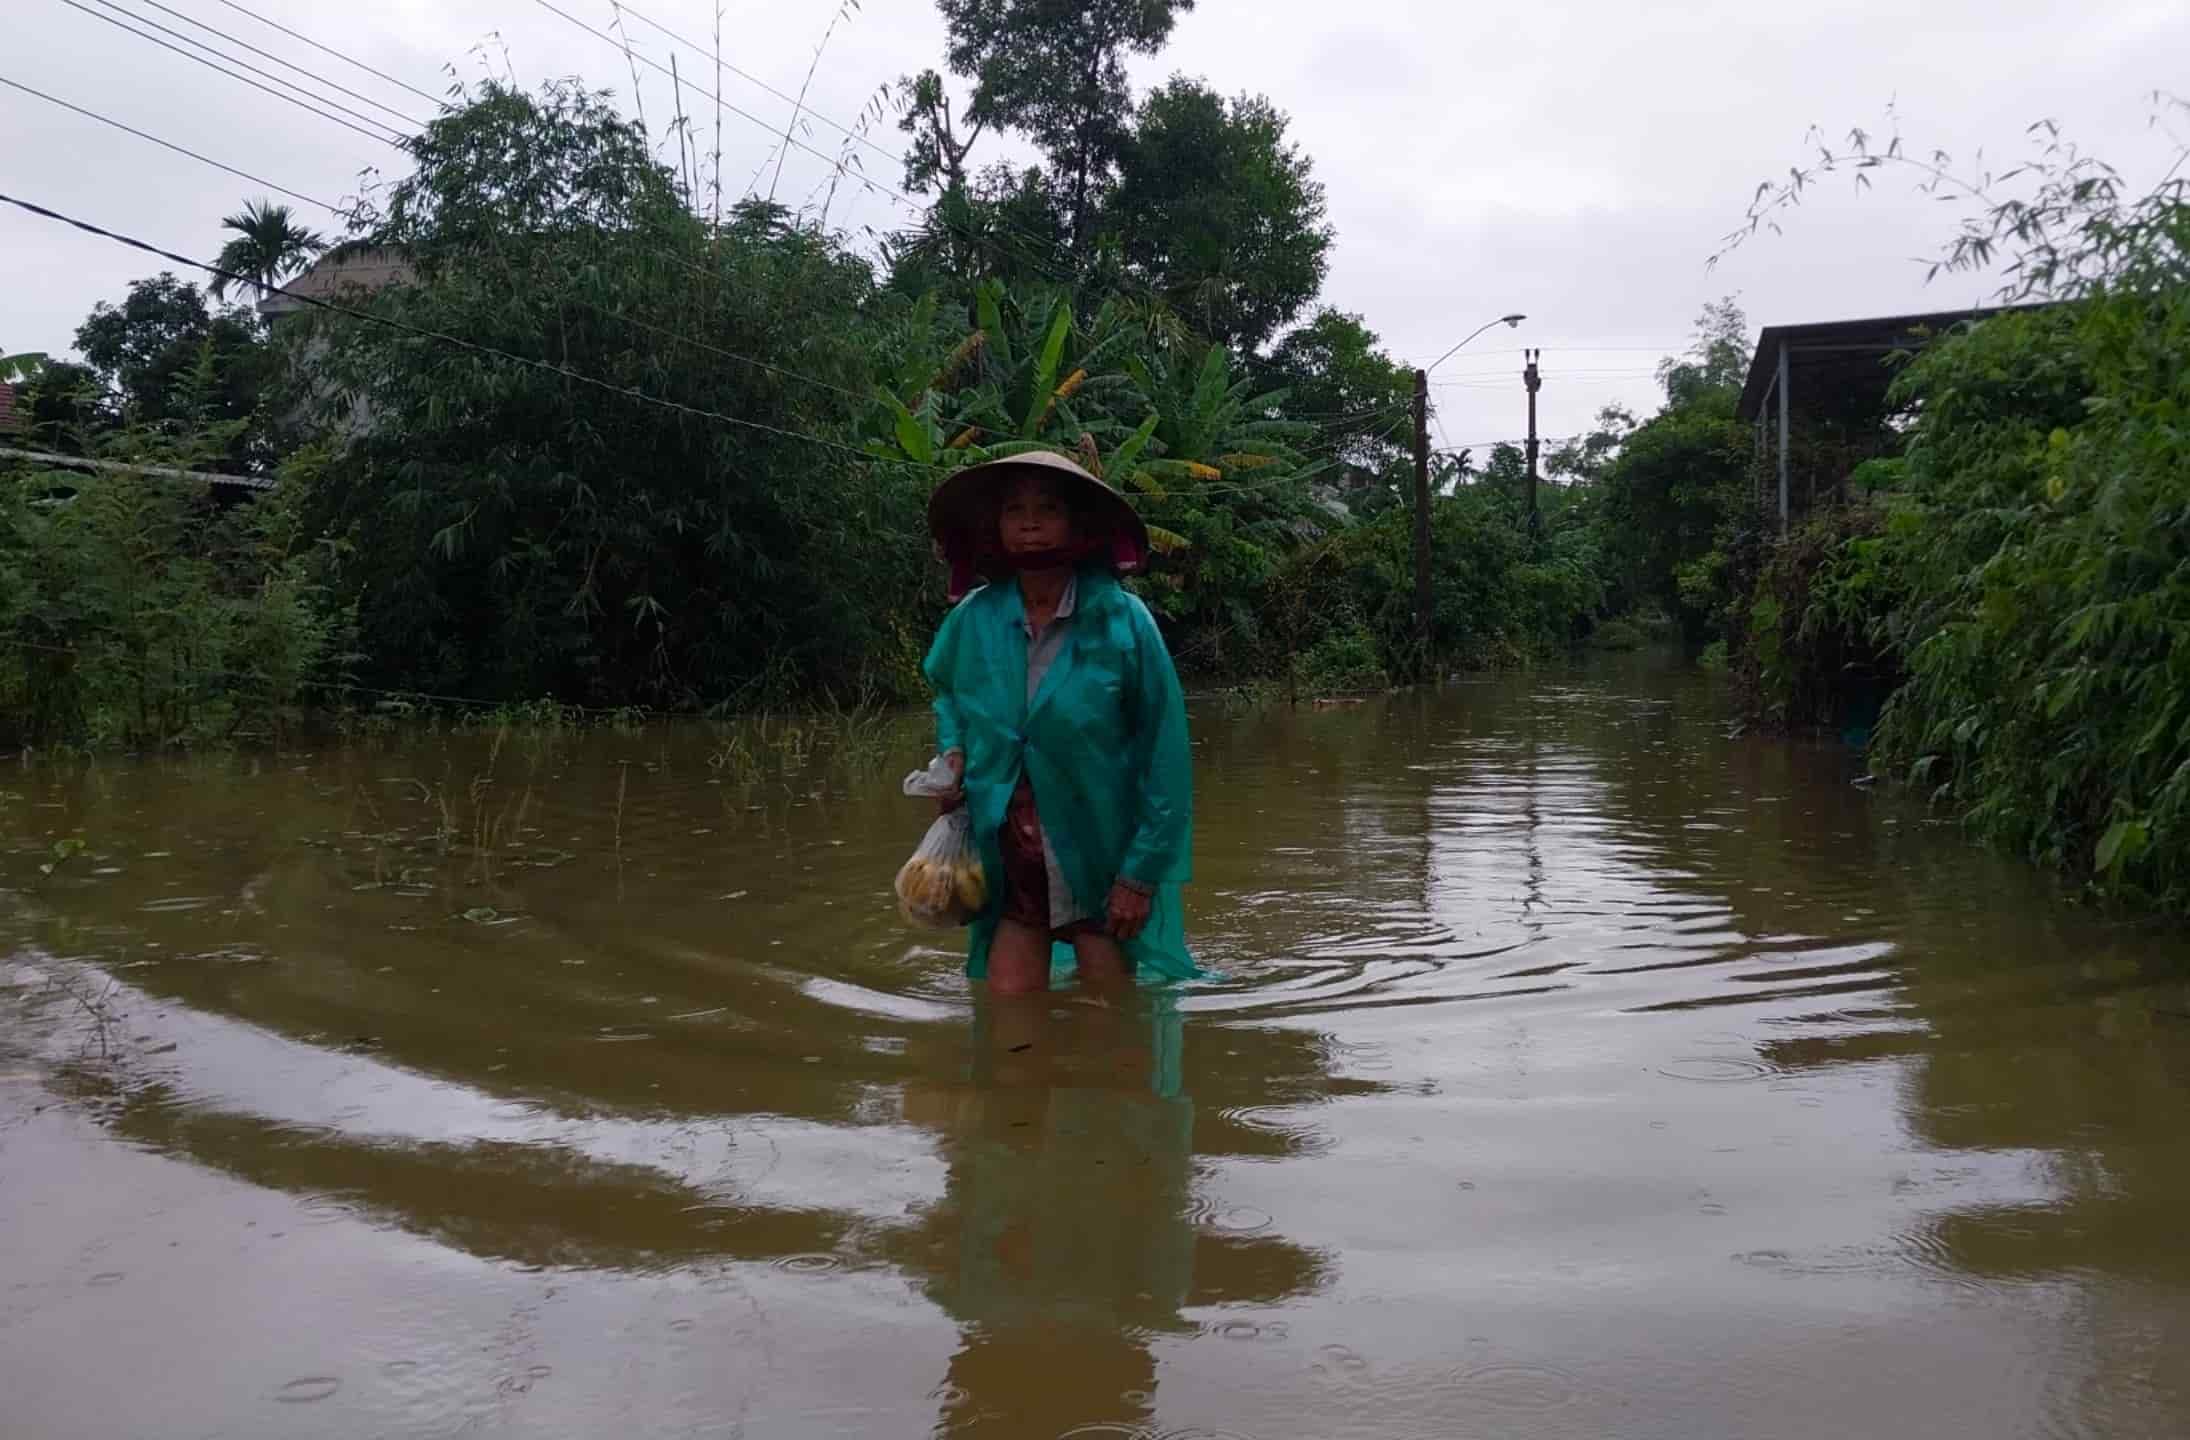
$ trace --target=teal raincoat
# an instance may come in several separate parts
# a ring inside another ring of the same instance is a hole
[[[1027,648],[1021,591],[1013,581],[983,586],[968,594],[945,618],[923,668],[934,689],[939,749],[965,752],[965,796],[981,861],[990,878],[1003,876],[998,832],[1022,771],[1030,777],[1043,827],[1073,897],[1085,914],[1100,917],[1115,879],[1123,876],[1153,891],[1147,928],[1123,947],[1143,977],[1189,978],[1199,973],[1185,947],[1180,886],[1191,878],[1191,760],[1183,696],[1171,658],[1149,610],[1104,568],[1079,573],[1075,611],[1063,646],[1030,704],[1026,696]],[[982,978],[1004,899],[999,883],[971,927],[966,974]],[[1071,946],[1057,945],[1052,963],[1071,963]]]

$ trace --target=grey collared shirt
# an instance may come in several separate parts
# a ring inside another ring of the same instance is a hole
[[[1069,640],[1069,624],[1076,610],[1077,575],[1068,579],[1051,621],[1038,629],[1023,617],[1021,623],[1028,641],[1027,658],[1026,697],[1030,707],[1045,677]],[[1043,838],[1043,849],[1048,878],[1051,928],[1055,929],[1088,918],[1065,879],[1045,827]]]
[[[1061,652],[1067,637],[1066,624],[1076,613],[1077,574],[1068,578],[1051,621],[1039,631],[1022,615],[1021,626],[1028,639],[1026,697],[1030,708],[1044,678]]]

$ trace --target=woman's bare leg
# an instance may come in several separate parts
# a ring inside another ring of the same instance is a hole
[[[1108,935],[1092,931],[1080,931],[1073,936],[1078,972],[1083,987],[1099,991],[1112,991],[1131,985],[1133,967],[1118,941]]]
[[[989,952],[987,982],[990,993],[998,995],[1022,995],[1046,991],[1049,983],[1051,939],[1046,931],[1006,918],[999,921]]]

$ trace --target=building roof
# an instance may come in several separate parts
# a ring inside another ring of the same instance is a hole
[[[408,284],[417,278],[415,270],[403,253],[389,248],[339,247],[325,255],[282,287],[283,292],[264,297],[257,305],[258,313],[270,320],[307,308],[309,300],[338,301],[345,292],[355,296],[369,295],[394,284]]]
[[[1895,352],[1917,350],[1961,324],[2015,311],[2044,308],[2041,304],[1931,312],[1767,327],[1762,330],[1742,392],[1738,413],[1745,421],[1757,418],[1776,377],[1782,346],[1787,351],[1790,395],[1819,394],[1821,389],[1842,393],[1858,392],[1882,408],[1893,374],[1885,359]]]

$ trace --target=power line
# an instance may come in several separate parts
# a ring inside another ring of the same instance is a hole
[[[1654,366],[1616,365],[1593,366],[1581,365],[1541,369],[1541,374],[1584,375],[1654,375],[1658,369]],[[1522,372],[1512,369],[1481,370],[1450,372],[1452,380],[1432,382],[1433,386],[1451,383],[1455,380],[1503,379],[1517,376]]]
[[[257,176],[145,131],[38,90],[1,75],[0,83],[85,117],[102,123],[263,187],[346,218],[356,213]]]
[[[901,166],[906,163],[904,157],[868,139],[858,131],[814,109],[799,99],[746,71],[715,56],[714,52],[699,45],[638,11],[630,5],[619,3],[620,12],[638,20],[714,64],[718,72],[727,71],[744,79],[776,98],[797,107],[805,114],[822,121],[854,141]]]
[[[772,374],[862,401],[872,398],[865,393],[761,360],[632,316],[613,311],[576,296],[565,297],[594,313]],[[346,218],[356,213],[225,164],[146,132],[0,76],[0,82],[66,109],[104,123],[224,171]],[[700,274],[712,276],[712,272],[661,252],[654,252]],[[989,427],[973,426],[975,430],[986,434]]]
[[[869,463],[888,464],[931,473],[934,467],[911,460],[898,460],[808,433],[784,429],[659,397],[563,366],[528,357],[390,317],[272,286],[268,291],[312,307],[450,345],[686,415],[808,443],[844,453]],[[178,264],[244,284],[257,284],[250,278],[5,193],[0,193],[0,201],[41,217]],[[1285,475],[1265,482],[1198,486],[1184,493],[1184,498],[1254,493],[1288,485],[1309,483],[1313,476]],[[1129,502],[1172,498],[1131,494],[1121,491]]]
[[[265,293],[284,296],[305,305],[457,347],[693,417],[806,442],[853,455],[865,461],[932,469],[913,460],[899,461],[819,436],[789,430],[664,398],[538,359],[524,356],[422,326],[274,286]],[[196,260],[2,192],[0,201],[91,234],[237,283],[256,286],[258,281],[207,262]]]
[[[871,398],[865,393],[751,357],[631,316],[608,310],[576,296],[566,298],[595,313],[785,378],[861,400]],[[347,218],[357,213],[245,172],[153,135],[0,76],[0,82],[92,119],[97,120],[231,174]],[[713,275],[705,269],[656,251],[699,274]]]
[[[359,134],[396,148],[401,148],[398,142],[389,135],[375,132],[317,108],[294,96],[248,78],[158,37],[135,29],[112,17],[92,9],[76,0],[61,0],[64,4],[202,65]]]
[[[350,89],[278,55],[260,48],[155,0],[137,0],[142,4],[172,16],[254,54],[302,74],[329,88],[395,116],[413,128],[421,128],[422,122],[371,97]]]
[[[192,38],[128,9],[112,0],[97,0],[98,4],[142,25],[147,26],[227,62],[296,92],[317,103],[367,124],[393,131],[394,127],[390,126],[386,123],[305,88],[291,81],[220,50],[201,41]],[[165,6],[158,4],[158,0],[145,0],[145,3],[150,3],[163,10],[167,10]],[[416,126],[417,122],[394,111],[410,125]],[[180,16],[186,20],[190,17]],[[177,12],[167,11],[172,14]]]
[[[232,0],[217,0],[223,5],[303,43],[413,94],[446,111],[453,108],[446,101],[314,40],[282,24],[257,13]]]
[[[1564,344],[1555,346],[1470,349],[1471,355],[1524,354],[1529,349],[1553,349],[1580,354],[1637,352],[1664,355],[1678,352],[1692,342],[1684,341],[1659,345],[1606,345]],[[1402,358],[1401,363],[1411,365],[1417,362]]]
[[[633,60],[675,80],[675,73],[649,57],[630,52],[624,43],[583,21],[548,0],[535,0],[536,4],[618,50],[628,52]],[[885,194],[935,221],[937,205],[924,205],[886,183],[878,182],[861,170],[855,176],[862,187]],[[723,109],[776,135],[777,126],[726,100],[719,94],[719,76],[716,91],[703,90],[693,81],[693,88]],[[786,129],[782,142],[810,153],[832,167],[841,177],[849,171],[850,165],[792,137]],[[1036,269],[1065,284],[1076,284],[1075,277],[1044,265],[1024,249],[1015,255]],[[962,231],[955,231],[971,243],[1004,252],[1000,243]],[[1151,295],[1157,294],[1152,287],[1146,287]]]

